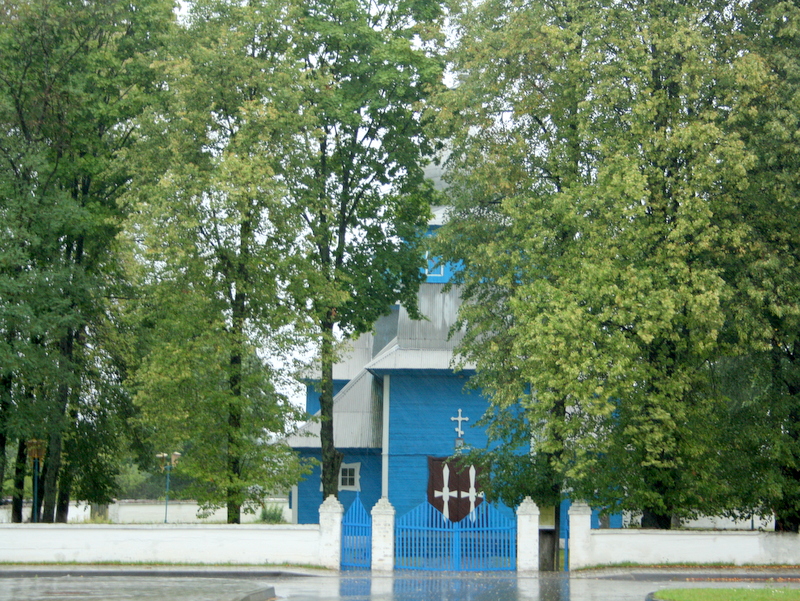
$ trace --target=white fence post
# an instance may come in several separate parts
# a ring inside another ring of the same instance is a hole
[[[382,497],[371,510],[372,522],[372,548],[371,567],[373,571],[380,571],[387,572],[393,571],[394,563],[395,510],[386,497]]]
[[[540,511],[537,505],[530,497],[526,496],[517,509],[517,570],[520,572],[539,571],[539,521]]]
[[[330,495],[319,508],[320,524],[319,563],[325,567],[339,570],[341,562],[341,536],[344,508],[334,495]]]
[[[590,565],[591,550],[590,546],[591,542],[591,517],[592,511],[588,504],[584,502],[574,502],[568,511],[569,517],[569,570],[578,569]]]

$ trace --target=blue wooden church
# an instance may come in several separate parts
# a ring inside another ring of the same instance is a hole
[[[413,320],[401,305],[376,323],[372,332],[356,339],[334,369],[334,445],[344,456],[339,477],[339,499],[346,511],[358,497],[368,513],[381,497],[387,497],[399,518],[422,508],[428,501],[445,514],[471,510],[483,501],[479,490],[470,487],[469,474],[462,474],[463,484],[447,484],[448,473],[440,477],[441,463],[431,463],[453,455],[460,446],[483,447],[488,443],[484,429],[474,426],[487,409],[487,400],[479,393],[464,390],[471,371],[455,373],[452,368],[453,350],[462,337],[457,333],[450,337],[450,329],[456,318],[460,301],[457,289],[442,291],[452,276],[451,267],[429,261],[425,282],[421,284],[418,295],[418,306],[425,320]],[[301,524],[319,523],[319,507],[323,500],[318,465],[314,472],[292,490],[290,500],[294,521]],[[319,422],[310,422],[287,441],[304,456],[320,459]],[[307,412],[315,415],[319,410],[319,393],[312,384],[307,389]],[[540,523],[545,527],[554,523],[552,512],[543,509]],[[567,503],[561,506],[562,526],[561,538],[565,538]],[[441,222],[443,211],[436,211],[431,227],[434,231]],[[500,506],[493,508],[513,520],[513,509]],[[431,479],[438,476],[440,483],[431,488]]]
[[[470,372],[454,373],[451,366],[454,348],[461,336],[448,337],[460,303],[457,290],[442,291],[452,274],[449,266],[430,262],[418,294],[419,309],[427,320],[412,320],[403,307],[397,306],[375,324],[373,332],[357,338],[342,361],[334,367],[334,444],[344,455],[339,481],[341,503],[347,509],[358,494],[367,511],[383,496],[387,497],[400,517],[428,499],[429,458],[450,457],[461,444],[479,448],[487,443],[484,431],[473,426],[485,411],[488,401],[478,393],[468,393],[464,389]],[[318,523],[322,495],[318,468],[293,490],[290,500],[297,523]],[[309,423],[288,442],[303,455],[320,458],[319,423]],[[307,411],[313,415],[319,411],[318,391],[311,384],[307,389]],[[434,230],[440,223],[435,218],[431,226]]]

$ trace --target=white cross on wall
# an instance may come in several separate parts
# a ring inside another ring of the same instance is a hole
[[[444,503],[443,510],[443,514],[445,519],[449,520],[449,502],[450,498],[458,498],[460,492],[456,491],[450,491],[449,486],[449,466],[445,463],[443,467],[443,489],[440,491],[434,491],[434,497],[442,497]]]
[[[461,427],[461,422],[465,421],[469,421],[469,417],[462,417],[462,409],[458,408],[458,417],[450,417],[451,421],[457,421],[458,424],[455,430],[459,438],[462,438],[464,433],[463,429]]]
[[[477,499],[483,497],[483,493],[478,491],[476,488],[476,468],[472,464],[469,470],[470,486],[468,491],[460,491],[461,498],[469,499],[470,507],[470,514],[474,511]]]

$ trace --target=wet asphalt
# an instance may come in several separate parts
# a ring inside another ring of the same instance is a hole
[[[94,600],[117,601],[134,599],[168,601],[267,601],[274,598],[295,601],[642,601],[650,593],[664,588],[685,587],[726,587],[749,588],[777,587],[800,588],[800,569],[612,569],[519,576],[515,573],[459,573],[395,572],[391,575],[315,570],[265,568],[261,567],[29,566],[2,565],[0,569],[0,601],[39,601]]]

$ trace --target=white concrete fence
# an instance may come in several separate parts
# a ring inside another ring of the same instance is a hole
[[[88,524],[0,524],[0,562],[60,563],[65,562],[87,563],[110,562],[130,563],[265,564],[289,563],[339,569],[340,560],[342,505],[332,496],[320,507],[320,525],[214,524],[168,524],[148,525]]]
[[[724,531],[625,529],[591,529],[591,509],[586,503],[574,503],[569,511],[570,527],[569,552],[569,566],[570,570],[603,565],[612,565],[627,562],[645,565],[692,563],[704,564],[717,563],[740,565],[800,565],[800,535],[789,533],[738,530]]]
[[[103,524],[0,524],[0,562],[36,562],[40,563],[69,562],[83,563],[112,562],[129,563],[270,564],[293,563],[336,569],[340,568],[343,507],[334,497],[330,497],[320,506],[320,525],[271,525],[249,524],[236,525],[194,524],[129,525]],[[373,526],[372,570],[386,572],[394,569],[394,553],[395,511],[387,499],[382,499],[372,508]],[[518,570],[535,572],[538,568],[539,509],[529,498],[518,509]]]
[[[52,563],[57,562],[95,563],[100,562],[140,563],[255,564],[302,564],[336,569],[340,567],[343,507],[335,498],[330,497],[320,506],[320,525],[202,524],[118,525],[114,524],[0,524],[0,562]],[[689,530],[661,531],[638,529],[591,529],[591,510],[585,503],[574,503],[570,511],[569,569],[629,562],[643,564],[692,563],[769,564],[800,565],[800,535],[757,531],[701,531]],[[519,572],[536,572],[539,567],[539,508],[527,497],[517,510],[517,568]],[[373,528],[372,569],[378,572],[390,572],[394,566],[395,511],[387,499],[381,499],[372,509]]]
[[[179,525],[41,524],[2,524],[0,528],[0,562],[57,563],[65,562],[88,563],[118,562],[122,563],[273,564],[283,563],[308,564],[338,569],[321,551],[320,529],[319,525],[237,525]]]

